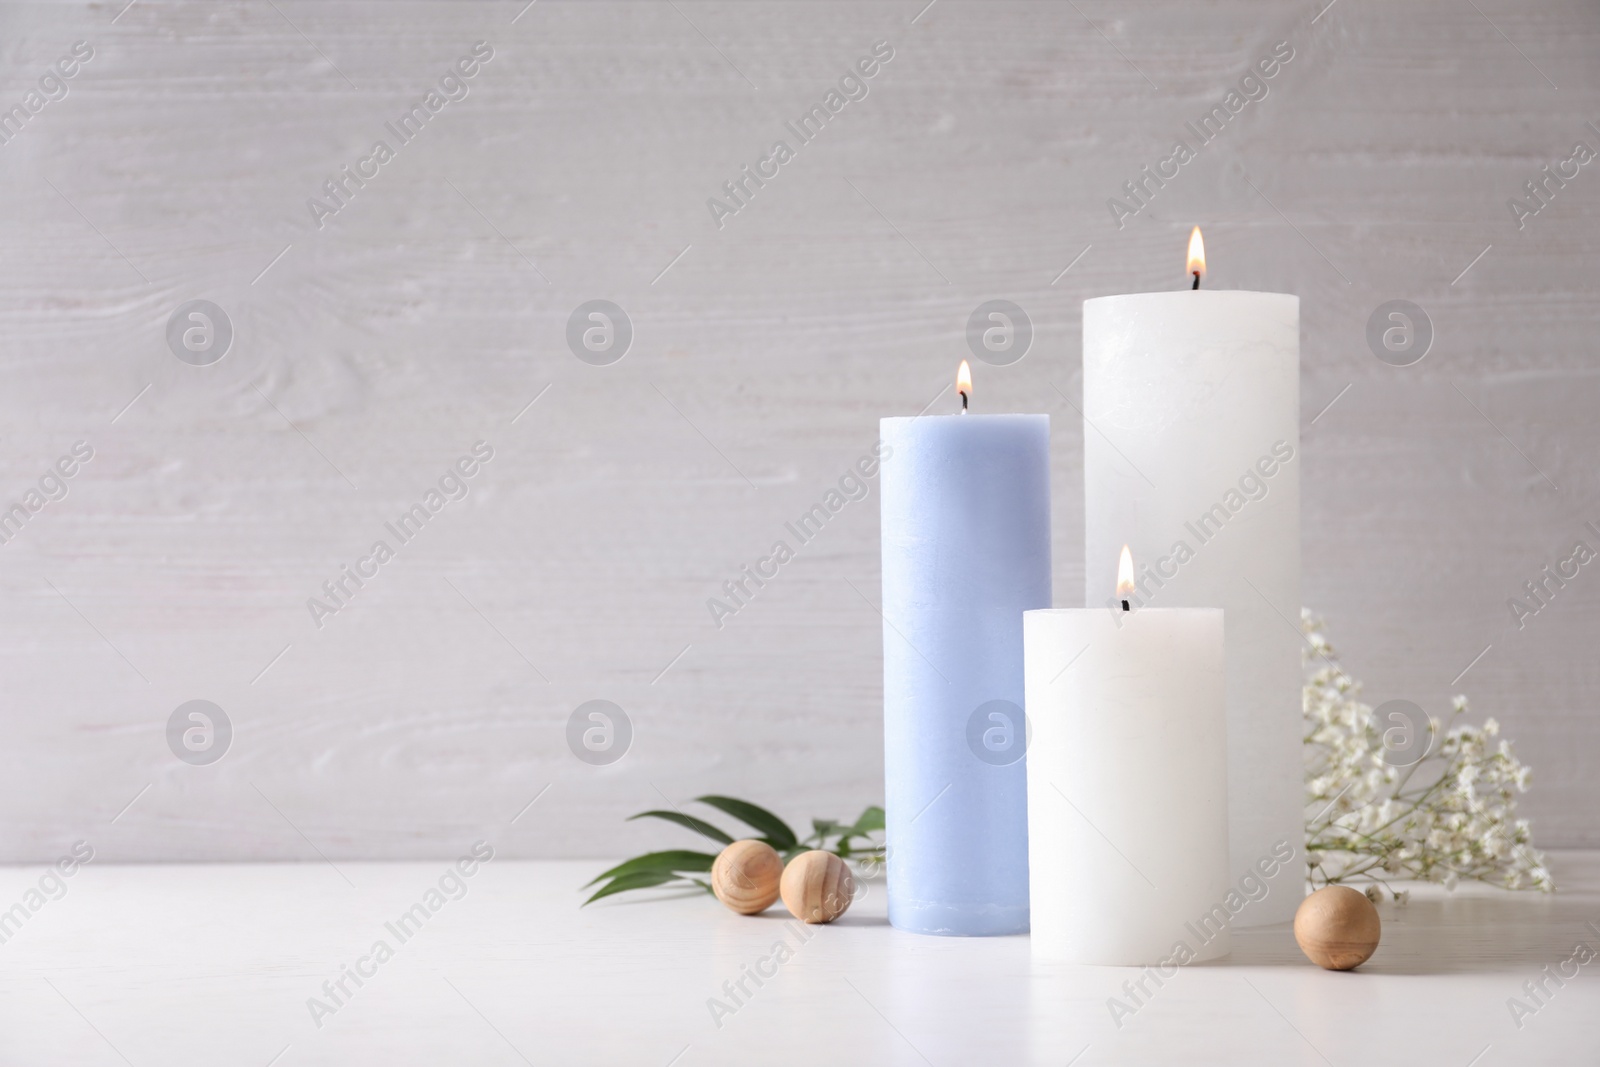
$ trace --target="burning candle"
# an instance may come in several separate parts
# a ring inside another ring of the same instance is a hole
[[[1104,297],[1085,301],[1083,333],[1085,444],[1086,585],[1090,604],[1103,603],[1111,586],[1116,547],[1126,539],[1139,563],[1130,605],[1226,608],[1231,869],[1237,877],[1287,842],[1298,853],[1303,842],[1301,737],[1298,298],[1292,295],[1198,289],[1206,271],[1204,244],[1197,227],[1191,236],[1186,268],[1194,287],[1183,291]],[[1245,925],[1289,920],[1298,904],[1297,895],[1279,893],[1251,906],[1238,921]]]
[[[1034,730],[1027,757],[1032,949],[1035,955],[1074,963],[1131,966],[1184,963],[1223,956],[1229,949],[1228,807],[1223,612],[1213,608],[1136,608],[1132,557],[1124,545],[1115,595],[1105,607],[1025,612],[1026,710]]]
[[[879,429],[887,457],[881,474],[886,822],[889,920],[897,928],[925,934],[986,935],[1019,933],[1028,930],[1027,811],[1022,643],[1022,612],[1051,603],[1048,415],[980,414],[968,410],[973,386],[965,361],[958,379],[960,415],[884,418]]]

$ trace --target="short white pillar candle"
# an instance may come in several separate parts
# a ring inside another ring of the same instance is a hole
[[[1223,610],[1203,608],[1118,610],[1098,609],[1032,610],[1024,613],[1026,713],[1033,729],[1027,753],[1031,938],[1034,954],[1075,963],[1132,966],[1211,959],[1229,952],[1228,909],[1220,906],[1229,889],[1226,707]]]

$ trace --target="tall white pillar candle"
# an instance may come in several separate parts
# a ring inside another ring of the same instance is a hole
[[[1128,612],[1093,608],[1027,611],[1024,616],[1026,710],[1033,732],[1027,755],[1031,937],[1034,954],[1079,964],[1174,966],[1224,955],[1229,950],[1227,771],[1223,612],[1216,609],[1144,609]]]
[[[1231,869],[1236,880],[1264,858],[1291,848],[1296,869],[1303,851],[1301,722],[1299,485],[1300,481],[1298,299],[1290,295],[1234,291],[1184,290],[1086,300],[1083,330],[1087,604],[1103,607],[1115,584],[1115,561],[1124,542],[1138,562],[1136,603],[1164,607],[1220,607],[1226,610]],[[1234,922],[1248,925],[1289,920],[1298,904],[1298,892],[1276,892],[1250,907]]]

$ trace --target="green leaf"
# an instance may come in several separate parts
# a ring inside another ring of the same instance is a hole
[[[710,870],[716,858],[713,854],[683,850],[668,850],[641,855],[608,870],[592,879],[584,888],[608,878],[619,877],[647,870],[661,870],[677,872],[704,872]]]
[[[660,818],[677,824],[724,845],[733,843],[734,839],[716,826],[695,817],[680,812],[652,810],[630,816],[627,822],[646,817]]]
[[[761,832],[769,844],[779,850],[790,849],[799,842],[793,830],[776,815],[752,803],[728,797],[710,795],[696,798],[699,802],[708,804],[734,817]]]
[[[882,807],[874,805],[866,808],[858,818],[851,830],[851,836],[863,835],[875,831],[883,831],[886,827],[885,811]]]
[[[847,829],[844,825],[834,820],[818,819],[813,819],[812,823],[815,836],[820,839],[841,834]]]
[[[868,847],[864,850],[870,852],[881,846],[870,839],[871,834],[885,829],[885,812],[880,806],[870,806],[863,811],[854,824],[847,826],[829,822],[814,820],[814,825],[820,826],[826,823],[838,837],[833,850],[838,855],[844,858],[851,858],[858,850],[852,848],[852,842],[858,838],[867,839]]]
[[[617,878],[602,887],[583,903],[584,905],[613,894],[633,890],[647,888],[679,880],[679,876],[672,871],[643,871]]]

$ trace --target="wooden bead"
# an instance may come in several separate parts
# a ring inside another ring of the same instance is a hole
[[[725,906],[741,914],[756,914],[766,909],[778,898],[784,867],[780,855],[769,845],[759,840],[739,840],[725,847],[715,860],[711,872],[711,885],[716,896]]]
[[[1381,925],[1377,910],[1367,896],[1351,887],[1334,885],[1318,890],[1305,898],[1298,908],[1294,921],[1295,938],[1306,956],[1321,967],[1332,970],[1350,970],[1365,962],[1373,953],[1380,941]]]
[[[785,905],[795,917],[807,923],[829,923],[847,910],[853,898],[854,882],[847,864],[835,854],[827,851],[813,850],[801,854],[791,859],[782,873],[781,894]]]

